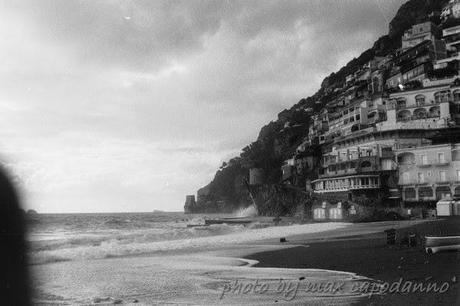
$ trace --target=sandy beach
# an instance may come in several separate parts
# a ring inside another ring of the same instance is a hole
[[[337,235],[331,231],[329,239],[318,238],[310,236],[298,236],[291,239],[292,244],[308,245],[308,248],[299,247],[250,255],[248,258],[260,261],[255,267],[269,267],[302,268],[307,269],[314,268],[353,272],[377,280],[392,284],[402,279],[402,287],[406,281],[428,285],[429,283],[448,284],[448,289],[445,293],[423,292],[419,290],[410,293],[402,292],[372,295],[368,298],[357,301],[358,305],[460,305],[460,287],[458,283],[460,276],[460,252],[447,252],[430,255],[426,254],[420,240],[415,248],[404,245],[387,246],[386,241],[386,236],[383,231],[371,232],[372,228],[376,229],[380,226],[387,227],[388,222],[376,222],[378,223],[356,224]],[[403,237],[409,232],[415,233],[420,237],[432,234],[440,234],[449,235],[460,234],[460,218],[451,218],[417,223],[395,222],[394,226]]]
[[[451,281],[454,276],[459,277],[458,271],[460,256],[458,252],[426,255],[420,245],[411,248],[398,245],[387,247],[384,230],[395,227],[401,235],[408,231],[414,231],[422,235],[429,232],[450,231],[459,230],[458,219],[430,221],[395,221],[354,224],[338,223],[310,224],[258,229],[258,233],[269,232],[273,239],[245,240],[241,243],[225,243],[227,235],[215,236],[223,242],[220,246],[149,253],[111,258],[76,260],[32,265],[36,304],[46,305],[55,304],[111,304],[162,305],[269,305],[325,305],[384,304],[433,305],[439,301],[453,305],[458,301],[458,283]],[[364,290],[355,290],[365,284],[378,284],[397,281],[401,278],[405,280],[443,283],[450,282],[446,293],[378,294]],[[331,290],[307,288],[311,284],[328,284],[332,285]],[[286,234],[288,243],[280,243],[277,233]]]

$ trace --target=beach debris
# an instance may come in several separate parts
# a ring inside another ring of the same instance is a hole
[[[281,237],[283,238],[280,238],[280,242],[283,243],[287,242],[286,238],[285,237]]]
[[[404,257],[400,257],[400,260],[404,260]]]
[[[123,302],[123,300],[119,299],[115,299],[111,297],[96,297],[92,299],[92,303],[95,304],[102,304],[106,305],[107,303],[114,304],[122,304]]]
[[[388,245],[395,245],[396,243],[396,230],[393,228],[383,231],[386,233],[386,240]]]
[[[429,261],[427,260],[423,263],[425,264],[429,264]]]
[[[415,233],[409,233],[408,236],[408,245],[409,247],[413,247],[417,246],[417,237]]]
[[[451,280],[453,282],[451,283],[456,283],[457,281],[457,279],[455,275],[454,275]]]
[[[398,265],[397,269],[401,269],[403,267],[399,266]]]
[[[98,303],[107,302],[111,300],[113,298],[109,297],[95,297],[92,302],[94,303]]]

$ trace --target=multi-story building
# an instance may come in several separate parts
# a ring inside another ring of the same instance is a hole
[[[376,58],[347,76],[345,85],[326,106],[327,116],[314,117],[314,126],[309,128],[313,137],[318,137],[322,152],[321,166],[318,172],[318,179],[313,181],[314,193],[322,200],[355,202],[363,198],[376,199],[408,203],[434,201],[447,194],[460,194],[460,143],[453,145],[448,143],[459,141],[460,125],[460,79],[456,78],[460,65],[460,55],[452,51],[460,37],[460,26],[444,29],[444,40],[439,39],[441,32],[437,26],[430,22],[412,26],[402,37],[402,48],[391,57]]]
[[[450,105],[455,104],[450,86],[446,85],[436,87],[408,90],[390,94],[389,99],[386,103],[387,113],[386,111],[387,120],[376,125],[379,130],[406,129],[433,129],[446,128],[452,124],[453,113],[456,109]]]
[[[434,41],[440,37],[440,29],[433,23],[428,21],[423,23],[417,24],[413,26],[409,29],[404,32],[402,39],[402,50],[408,49],[417,45],[426,40]]]
[[[447,51],[451,52],[455,52],[459,51],[457,47],[460,47],[460,25],[443,29],[443,39],[445,42]]]
[[[318,179],[313,181],[315,192],[324,196],[331,196],[338,199],[351,201],[361,195],[384,197],[389,195],[391,189],[397,188],[396,182],[397,166],[394,151],[400,148],[420,146],[424,144],[431,144],[430,140],[425,138],[431,134],[421,130],[397,130],[379,131],[374,127],[338,139],[330,146],[330,150],[323,152],[322,166]]]
[[[325,142],[324,141],[324,135],[322,139],[318,139],[328,131],[329,127],[328,128],[327,112],[325,111],[322,113],[317,115],[313,115],[312,118],[312,122],[309,127],[308,142],[309,140],[310,145],[316,144]]]
[[[436,40],[432,41],[424,41],[408,49],[403,50],[397,54],[393,60],[394,65],[389,72],[389,75],[386,81],[386,89],[400,88],[400,86],[413,81],[418,81],[423,82],[423,80],[427,78],[429,73],[433,70],[433,62],[447,58],[446,46],[444,41],[440,40]]]
[[[446,20],[450,18],[460,18],[460,0],[450,0],[448,4],[442,8],[441,17],[443,20]]]
[[[444,144],[407,148],[396,150],[397,157],[399,168],[399,182],[402,192],[402,199],[406,204],[416,202],[433,202],[438,200],[445,196],[455,194],[460,195],[460,143],[454,144]]]

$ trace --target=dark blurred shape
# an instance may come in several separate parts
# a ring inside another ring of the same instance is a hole
[[[14,188],[3,169],[0,169],[0,305],[30,305],[29,277],[26,254],[25,235],[24,211],[20,208],[17,194]]]

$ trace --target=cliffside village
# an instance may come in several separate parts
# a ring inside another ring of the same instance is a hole
[[[443,198],[460,194],[460,23],[450,27],[446,21],[460,17],[460,1],[450,1],[440,15],[442,21],[439,26],[429,21],[414,25],[401,36],[401,48],[394,53],[384,57],[376,57],[353,73],[347,76],[343,87],[329,86],[326,80],[321,86],[336,97],[327,103],[319,113],[313,113],[312,107],[307,109],[312,119],[307,136],[291,158],[285,161],[282,170],[283,181],[288,182],[305,169],[316,172],[316,179],[307,181],[305,190],[312,193],[319,201],[312,214],[315,219],[341,219],[344,214],[352,214],[355,207],[351,206],[345,212],[342,206],[343,202],[358,203],[381,203],[388,206],[434,208],[437,201]],[[249,185],[257,185],[261,175],[259,169],[249,169]],[[321,150],[321,157],[311,153],[310,147],[319,146]],[[289,121],[284,128],[289,128]]]

